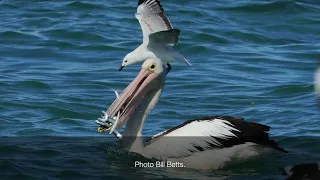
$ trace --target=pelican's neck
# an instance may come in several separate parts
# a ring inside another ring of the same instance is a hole
[[[141,153],[143,149],[144,145],[143,144],[142,132],[144,124],[144,122],[151,111],[156,105],[160,99],[161,94],[163,89],[164,83],[160,87],[160,88],[154,90],[145,95],[144,97],[135,111],[129,120],[124,131],[122,141],[126,148],[129,148],[130,151],[135,152]]]

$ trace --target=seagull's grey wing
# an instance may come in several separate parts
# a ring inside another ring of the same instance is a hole
[[[138,5],[137,11],[136,15],[135,15],[139,22],[143,33],[143,43],[148,44],[149,44],[149,35],[159,32],[171,30],[174,28],[168,18],[164,15],[164,10],[159,0],[139,0]],[[167,42],[174,42],[177,40],[170,40]],[[168,43],[166,44],[170,44],[174,45],[172,43]],[[166,41],[161,41],[164,42]]]
[[[159,44],[163,44],[176,45],[180,42],[179,41],[180,30],[176,29],[170,29],[172,30],[162,31],[150,34],[149,37],[149,44],[152,43]]]

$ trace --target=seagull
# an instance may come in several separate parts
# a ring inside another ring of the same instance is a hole
[[[143,33],[143,43],[133,51],[127,54],[124,58],[121,66],[119,70],[120,71],[126,66],[140,62],[144,61],[150,58],[156,58],[160,59],[169,66],[169,63],[176,61],[180,61],[184,62],[190,66],[192,66],[186,57],[172,48],[179,43],[180,29],[174,29],[168,18],[164,14],[164,10],[159,0],[139,0],[138,5],[137,11],[135,15],[139,22]]]

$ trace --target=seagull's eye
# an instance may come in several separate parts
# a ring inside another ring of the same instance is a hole
[[[151,71],[154,71],[156,67],[156,64],[151,64],[149,67],[150,72]]]
[[[127,60],[123,61],[126,63],[129,61]]]

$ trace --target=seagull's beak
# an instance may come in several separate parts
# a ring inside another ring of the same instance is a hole
[[[120,95],[112,104],[109,108],[107,112],[109,116],[109,117],[113,117],[117,115],[118,113],[120,114],[116,129],[118,129],[122,127],[130,118],[139,104],[141,100],[147,93],[156,88],[159,87],[160,82],[157,74],[146,69],[142,68],[140,72],[136,78],[132,81]]]
[[[119,69],[120,72],[125,66],[122,65]]]

